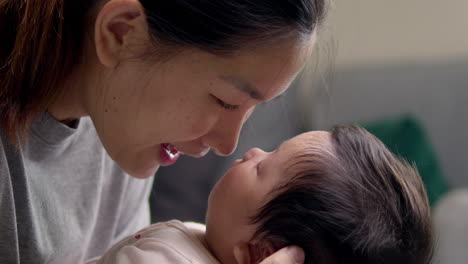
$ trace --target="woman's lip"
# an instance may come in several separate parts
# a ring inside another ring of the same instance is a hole
[[[180,153],[172,144],[166,143],[162,144],[161,143],[160,152],[160,161],[162,166],[168,166],[173,164],[177,161],[180,156]]]
[[[199,152],[195,153],[193,153],[181,151],[180,152],[185,155],[196,158],[201,158],[205,156],[210,150],[210,148],[206,148]]]

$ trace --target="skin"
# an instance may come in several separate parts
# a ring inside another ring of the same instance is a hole
[[[143,9],[137,0],[116,0],[107,2],[98,12],[94,28],[94,39],[88,43],[83,62],[66,82],[66,92],[50,107],[49,112],[60,121],[72,120],[84,116],[90,116],[101,140],[109,155],[130,175],[141,178],[152,176],[162,163],[159,152],[163,143],[173,144],[183,154],[200,158],[212,148],[218,155],[229,155],[234,151],[243,124],[253,111],[256,104],[270,100],[284,92],[304,65],[311,52],[315,39],[315,34],[306,42],[292,38],[282,40],[270,46],[241,50],[232,55],[220,57],[197,49],[183,48],[168,60],[163,62],[148,58],[151,51],[158,48],[151,42]]]
[[[161,144],[171,143],[182,153],[199,158],[212,149],[219,155],[228,155],[234,151],[243,124],[253,111],[256,104],[270,100],[284,92],[310,56],[316,37],[314,33],[308,41],[291,38],[282,40],[267,47],[240,50],[231,56],[221,57],[191,48],[183,48],[167,61],[160,62],[148,55],[158,49],[151,40],[142,5],[136,0],[110,0],[96,10],[96,19],[89,31],[95,33],[85,45],[82,61],[64,83],[63,92],[47,111],[57,119],[66,123],[85,116],[90,116],[106,151],[119,166],[131,176],[144,178],[152,176],[163,162],[160,157]],[[290,250],[281,250],[261,263],[298,263],[293,256],[303,256],[301,250],[295,247]],[[257,96],[250,96],[251,92],[237,86],[247,87],[242,83],[255,88]]]
[[[274,251],[265,241],[255,241],[251,238],[258,226],[252,225],[250,219],[256,214],[258,210],[272,198],[272,192],[275,188],[289,180],[292,176],[283,172],[288,167],[292,157],[299,152],[309,148],[313,145],[320,151],[330,151],[332,143],[329,132],[315,131],[299,135],[285,142],[274,152],[265,152],[257,148],[253,148],[246,153],[241,160],[237,160],[221,179],[217,183],[210,194],[206,222],[206,240],[212,251],[222,263],[228,264],[235,263],[258,263]]]

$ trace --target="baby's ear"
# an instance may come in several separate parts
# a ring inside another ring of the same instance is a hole
[[[237,244],[234,248],[234,254],[237,264],[257,264],[275,252],[274,248],[270,242],[264,241],[266,242],[256,241],[254,242],[241,242]]]

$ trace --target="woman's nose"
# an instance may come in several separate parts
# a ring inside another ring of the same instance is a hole
[[[231,130],[229,129],[222,129],[212,132],[208,137],[206,144],[211,147],[216,154],[222,156],[227,156],[233,153],[237,146],[240,133],[240,129],[242,126],[238,127],[240,128],[235,128]]]
[[[224,156],[230,155],[236,149],[240,133],[244,123],[250,116],[253,110],[253,107],[241,115],[237,115],[230,117],[224,116],[213,128],[204,138],[204,144],[210,146],[214,150],[216,154]]]

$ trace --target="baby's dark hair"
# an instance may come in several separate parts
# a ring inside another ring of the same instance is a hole
[[[269,244],[276,250],[291,244],[299,246],[305,250],[305,263],[323,264],[359,263],[398,264],[427,264],[431,262],[433,253],[433,243],[430,213],[427,196],[423,183],[416,169],[405,161],[394,156],[381,141],[364,129],[356,126],[337,126],[331,132],[331,142],[330,151],[325,151],[313,145],[297,153],[290,160],[290,165],[283,173],[293,173],[291,180],[281,185],[271,193],[273,198],[263,206],[253,218],[253,222],[260,225],[253,238]]]

